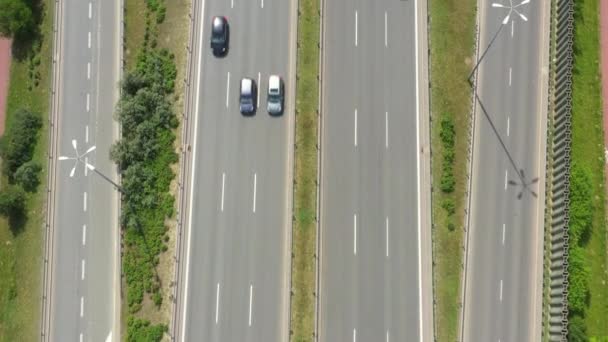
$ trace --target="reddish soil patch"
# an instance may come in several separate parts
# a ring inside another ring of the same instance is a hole
[[[0,136],[4,134],[5,122],[6,101],[8,93],[8,86],[10,69],[11,55],[11,41],[6,38],[0,37]]]
[[[600,39],[601,61],[602,87],[603,108],[604,118],[604,134],[605,154],[607,162],[605,168],[605,174],[608,178],[608,0],[600,0]]]

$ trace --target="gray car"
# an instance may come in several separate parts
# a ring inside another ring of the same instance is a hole
[[[254,80],[249,78],[243,78],[241,81],[240,93],[239,102],[240,108],[240,112],[245,115],[254,115],[256,108],[256,85]]]

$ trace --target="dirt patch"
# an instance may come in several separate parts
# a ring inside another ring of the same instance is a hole
[[[7,101],[9,79],[11,58],[11,40],[7,38],[0,37],[0,136],[2,136],[5,128],[6,106]]]

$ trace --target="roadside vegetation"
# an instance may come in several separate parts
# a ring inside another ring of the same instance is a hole
[[[607,267],[608,253],[606,248],[607,230],[605,211],[605,187],[601,87],[599,65],[599,0],[576,0],[575,5],[574,69],[573,78],[572,141],[571,160],[570,218],[569,291],[568,298],[570,315],[569,324],[569,341],[605,341],[608,337],[608,271]]]
[[[291,341],[296,342],[314,341],[316,284],[315,271],[318,260],[316,254],[316,241],[317,209],[316,193],[317,171],[318,98],[319,85],[317,77],[319,73],[319,39],[320,21],[319,12],[320,0],[299,0],[296,97],[295,167],[294,184],[294,218],[292,250],[291,328]]]
[[[462,301],[461,294],[461,285],[463,254],[465,195],[467,184],[467,153],[472,92],[467,80],[474,63],[476,0],[429,0],[430,22],[431,114],[432,172],[433,189],[432,200],[434,278],[435,328],[437,341],[455,341],[459,339],[458,332],[459,315]]]
[[[40,318],[42,261],[45,208],[47,131],[52,42],[53,1],[48,0],[38,1],[0,0],[0,34],[14,37],[6,113],[6,130],[0,142],[1,169],[0,186],[0,341],[32,341],[38,339]]]
[[[123,249],[122,259],[124,282],[126,286],[126,307],[123,311],[127,341],[161,341],[168,328],[171,304],[170,291],[173,272],[172,266],[173,236],[173,219],[175,215],[175,180],[178,157],[176,150],[176,133],[179,123],[176,111],[181,109],[182,86],[176,82],[179,73],[182,78],[185,54],[175,55],[172,51],[184,51],[189,25],[187,18],[190,3],[185,0],[175,1],[168,9],[164,0],[126,0],[126,71],[121,84],[121,98],[117,106],[116,117],[122,127],[122,137],[112,148],[111,157],[118,165],[121,172],[123,189],[121,218]],[[172,25],[164,25],[165,21],[170,21]]]

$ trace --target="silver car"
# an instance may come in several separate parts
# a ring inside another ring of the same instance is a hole
[[[280,115],[283,111],[284,91],[283,87],[283,83],[280,77],[276,75],[271,75],[269,78],[268,88],[267,105],[267,109],[270,115]]]

